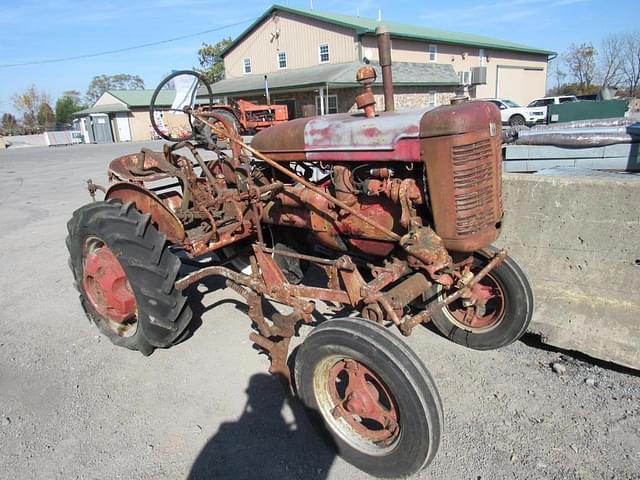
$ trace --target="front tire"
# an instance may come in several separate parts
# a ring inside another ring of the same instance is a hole
[[[351,318],[328,321],[316,328],[300,346],[295,358],[295,384],[298,394],[307,408],[319,417],[332,437],[341,456],[359,469],[379,477],[397,477],[411,475],[426,467],[438,451],[443,420],[442,405],[435,383],[421,361],[412,350],[386,329],[369,321]]]
[[[532,290],[524,272],[511,257],[507,256],[499,265],[492,270],[474,288],[474,292],[485,298],[486,302],[481,310],[475,306],[466,306],[458,299],[432,316],[432,321],[442,334],[456,343],[476,350],[489,350],[506,346],[516,341],[525,333],[532,318],[534,302]],[[473,253],[472,272],[477,273],[487,264],[497,251],[494,247]],[[448,293],[440,288],[437,294],[437,301],[443,300]]]
[[[166,237],[151,224],[151,217],[138,211],[132,203],[122,204],[117,201],[90,203],[75,211],[68,225],[68,235],[66,242],[70,255],[70,265],[80,297],[81,302],[88,318],[116,345],[139,351],[145,355],[151,354],[155,348],[167,347],[175,343],[191,321],[192,313],[183,293],[174,286],[180,267],[180,260],[166,247]]]
[[[521,115],[517,114],[510,117],[509,122],[510,127],[523,126],[525,125],[525,118]]]

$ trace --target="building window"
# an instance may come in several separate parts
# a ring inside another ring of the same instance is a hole
[[[428,47],[429,62],[436,62],[437,60],[437,46],[432,44]]]
[[[324,114],[331,114],[338,113],[338,104],[337,95],[326,95],[325,98],[325,103]],[[315,96],[316,115],[320,115],[321,111],[320,96]]]
[[[243,61],[243,68],[244,74],[248,74],[252,73],[252,69],[251,58],[244,58]]]
[[[487,58],[486,54],[484,49],[479,49],[480,66],[482,67],[486,66]]]
[[[459,82],[461,85],[466,86],[471,84],[471,73],[470,69],[465,71],[461,71],[457,72],[458,76]]]
[[[327,44],[320,44],[319,47],[319,63],[329,63],[330,59],[329,52],[329,45]]]
[[[278,69],[286,69],[287,67],[287,56],[286,52],[282,51],[281,50],[278,54],[277,58],[278,62]]]
[[[435,107],[438,105],[437,100],[437,92],[429,92],[427,95],[427,102],[429,107]]]

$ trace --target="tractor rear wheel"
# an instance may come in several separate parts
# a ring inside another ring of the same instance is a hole
[[[132,203],[122,204],[117,201],[90,203],[75,211],[67,226],[69,232],[66,242],[70,255],[70,264],[86,315],[114,344],[150,355],[155,348],[168,347],[177,341],[190,322],[192,313],[184,294],[174,286],[181,264],[179,259],[167,249],[166,238],[151,223],[151,217],[138,211]]]
[[[215,108],[211,111],[218,114],[227,120],[232,127],[234,131],[233,133],[240,134],[242,129],[239,121],[235,115],[231,111],[221,108]],[[219,121],[214,121],[214,125],[222,129],[225,128],[223,123]],[[227,137],[218,135],[219,140],[226,140]]]
[[[367,320],[348,318],[327,321],[315,329],[300,346],[295,356],[295,386],[298,394],[313,417],[319,417],[333,439],[340,455],[346,460],[367,473],[381,477],[403,477],[418,472],[430,463],[438,449],[443,421],[442,405],[435,383],[421,361],[409,347],[385,328]]]

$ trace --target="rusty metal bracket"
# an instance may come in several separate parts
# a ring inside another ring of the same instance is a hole
[[[493,257],[491,261],[474,276],[468,280],[461,281],[462,287],[458,290],[445,298],[439,302],[433,304],[423,311],[415,315],[404,320],[400,325],[401,332],[406,336],[410,335],[413,329],[418,325],[428,320],[435,312],[462,297],[470,294],[470,290],[493,269],[500,264],[507,255],[507,251],[504,248]]]
[[[95,201],[95,195],[98,190],[106,194],[106,188],[93,182],[92,179],[87,179],[86,184],[87,182],[87,188],[92,199],[92,201]]]
[[[291,383],[290,372],[287,363],[289,344],[291,339],[289,336],[276,341],[271,340],[254,332],[249,335],[250,340],[267,353],[269,356],[271,364],[269,370],[269,372],[276,375],[280,375],[285,378],[287,382]]]

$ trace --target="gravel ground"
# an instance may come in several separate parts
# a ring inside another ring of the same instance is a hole
[[[73,210],[89,200],[83,184],[87,177],[105,183],[107,160],[150,144],[11,149],[0,153],[0,416],[0,477],[15,479],[48,478],[152,479],[203,478],[363,479],[368,477],[337,457],[305,417],[300,406],[275,379],[266,374],[268,360],[250,347],[248,320],[237,295],[214,282],[199,287],[192,303],[203,323],[188,341],[148,357],[112,346],[84,317],[73,288],[64,245],[66,222]],[[423,359],[437,381],[445,410],[445,427],[441,448],[432,465],[415,478],[435,479],[640,479],[640,378],[628,372],[596,365],[575,357],[519,343],[495,352],[474,352],[451,343],[425,328],[406,340]]]

